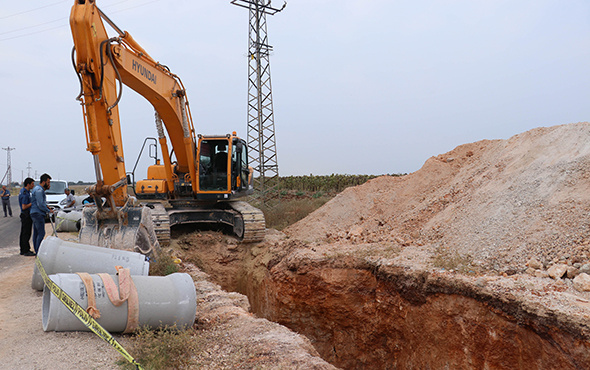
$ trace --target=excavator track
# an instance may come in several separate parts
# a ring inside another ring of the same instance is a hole
[[[230,201],[222,203],[225,207],[217,207],[209,208],[199,207],[195,204],[190,202],[182,203],[177,202],[175,206],[168,205],[166,208],[164,204],[158,202],[150,203],[151,212],[154,230],[160,245],[165,246],[170,245],[170,226],[175,225],[189,223],[212,223],[219,222],[233,226],[234,235],[239,238],[242,243],[251,243],[263,241],[265,234],[265,220],[264,215],[261,210],[243,201]]]
[[[243,201],[234,201],[230,203],[231,208],[238,212],[240,214],[243,221],[243,236],[241,242],[246,243],[259,242],[263,240],[265,235],[265,220],[263,212],[259,209]],[[234,230],[236,230],[236,225],[234,225]]]
[[[159,203],[151,203],[150,205],[154,230],[157,238],[161,246],[168,246],[170,243],[170,220],[167,212],[163,204]]]

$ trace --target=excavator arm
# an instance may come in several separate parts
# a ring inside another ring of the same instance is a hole
[[[121,31],[96,5],[94,0],[76,0],[71,12],[70,21],[75,51],[75,67],[80,77],[81,85],[81,98],[84,114],[87,139],[87,150],[93,154],[97,184],[92,190],[96,198],[105,196],[111,207],[122,206],[128,201],[127,191],[126,174],[118,106],[122,91],[122,83],[137,92],[152,104],[156,112],[156,123],[160,143],[164,157],[166,176],[169,192],[174,192],[173,177],[166,137],[161,124],[163,122],[174,151],[177,163],[177,172],[189,175],[192,180],[196,177],[195,160],[195,135],[184,87],[179,77],[170,72],[167,67],[157,62],[125,31]],[[108,37],[103,20],[110,24],[119,35],[113,37]],[[197,181],[191,181],[195,194]]]
[[[85,243],[114,248],[134,249],[149,255],[158,244],[151,219],[149,208],[132,205],[127,191],[127,180],[118,106],[124,84],[149,101],[154,106],[159,142],[163,153],[166,187],[170,197],[174,197],[174,177],[180,175],[189,180],[195,193],[197,184],[191,180],[196,178],[195,135],[184,87],[180,79],[165,66],[157,62],[126,32],[120,30],[96,5],[95,0],[75,0],[69,17],[74,44],[73,61],[81,83],[81,92],[78,98],[82,103],[88,151],[93,155],[97,183],[86,190],[95,200],[96,206],[84,210],[80,240]],[[176,161],[174,174],[164,128],[172,145]],[[109,24],[118,34],[113,37],[109,37],[103,21]],[[102,203],[102,198],[106,199],[106,208]]]

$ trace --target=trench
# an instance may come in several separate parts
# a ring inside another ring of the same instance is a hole
[[[203,269],[225,290],[238,292],[247,296],[255,314],[285,326],[309,338],[323,359],[340,368],[347,369],[449,368],[540,369],[556,368],[565,369],[590,368],[590,344],[587,325],[549,312],[537,311],[510,297],[491,294],[474,285],[444,275],[375,263],[352,257],[314,257],[301,245],[296,242],[246,246],[237,244],[213,243],[195,247],[193,253]]]

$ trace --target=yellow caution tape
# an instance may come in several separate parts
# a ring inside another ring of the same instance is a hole
[[[139,363],[114,339],[112,335],[97,322],[73,299],[48,277],[41,263],[40,259],[36,256],[35,263],[41,275],[46,286],[79,320],[93,332],[112,346],[129,362],[136,366],[137,369],[143,369]]]
[[[56,220],[60,220],[58,224],[57,221],[55,227],[57,230],[62,224],[62,223],[66,221],[66,218],[64,217],[60,217],[56,216]]]
[[[55,229],[55,230],[59,229],[64,222],[68,221],[77,222],[77,221],[67,219],[66,217],[60,217],[56,215],[55,218],[56,218]],[[60,220],[58,223],[57,220]]]

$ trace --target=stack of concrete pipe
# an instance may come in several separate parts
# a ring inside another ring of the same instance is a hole
[[[95,320],[107,330],[113,332],[123,332],[127,326],[128,301],[116,307],[105,292],[105,287],[99,274],[109,274],[117,286],[120,278],[116,275],[116,266],[128,268],[137,292],[139,312],[138,326],[174,326],[184,328],[192,326],[196,315],[196,291],[191,276],[184,273],[176,273],[166,276],[148,276],[149,264],[144,255],[130,251],[111,249],[63,241],[55,237],[48,237],[41,244],[38,256],[49,278],[86,310],[88,306],[88,293],[83,281],[77,272],[89,273],[94,288],[95,306],[100,312],[100,317]],[[52,294],[46,287],[43,294],[43,331],[89,331],[89,329]],[[40,273],[35,266],[32,282],[32,287],[37,290],[43,289],[44,284]]]

